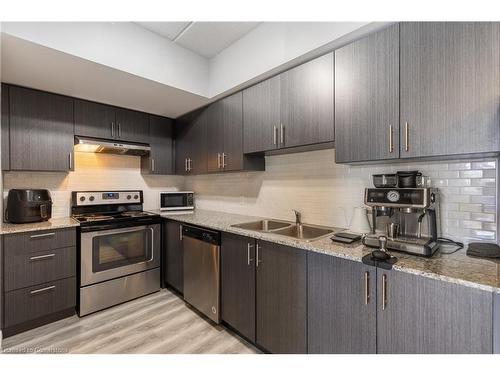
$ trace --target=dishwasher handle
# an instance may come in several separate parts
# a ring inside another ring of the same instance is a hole
[[[183,224],[182,229],[182,233],[183,237],[188,237],[196,239],[203,242],[209,243],[215,245],[220,246],[220,232],[214,231],[207,229]]]

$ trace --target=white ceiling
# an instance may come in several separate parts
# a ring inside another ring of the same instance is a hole
[[[259,25],[259,22],[137,22],[137,24],[153,32],[174,42],[179,45],[207,58],[212,58],[238,40]]]

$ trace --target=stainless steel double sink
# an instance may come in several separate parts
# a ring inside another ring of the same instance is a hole
[[[306,224],[297,224],[286,221],[265,219],[263,220],[255,221],[232,225],[232,227],[253,231],[269,233],[280,235],[291,238],[302,240],[309,242],[319,239],[325,236],[333,234],[335,230],[331,228],[321,226]]]

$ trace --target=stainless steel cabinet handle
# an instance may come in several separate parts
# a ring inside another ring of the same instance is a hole
[[[284,145],[284,128],[283,124],[280,124],[280,144]]]
[[[119,123],[117,124],[118,128],[118,138],[121,138],[122,133],[121,132],[121,124]]]
[[[183,239],[182,229],[183,229],[182,225],[179,225],[179,238],[181,242]]]
[[[69,155],[69,168],[70,170],[73,169],[73,163],[72,156],[72,152],[70,152]]]
[[[217,153],[217,161],[218,169],[222,168],[221,167],[221,154],[219,153]]]
[[[225,168],[227,166],[226,161],[226,156],[228,156],[224,153],[222,153],[222,168]]]
[[[47,259],[55,257],[56,254],[54,253],[52,253],[50,254],[38,256],[34,256],[29,258],[30,261],[35,261],[40,260]]]
[[[188,172],[191,172],[192,168],[191,165],[192,159],[188,158]]]
[[[48,237],[55,236],[55,232],[51,232],[49,233],[39,234],[35,235],[31,235],[30,238],[32,239]]]
[[[50,290],[55,289],[55,285],[53,285],[51,286],[35,290],[30,291],[30,294],[35,294]]]
[[[275,126],[273,126],[273,144],[276,145],[277,145],[277,127]]]
[[[155,169],[155,161],[152,157],[151,162],[151,169],[154,173]]]
[[[382,310],[385,310],[387,305],[387,277],[384,273],[382,276]]]
[[[391,125],[389,125],[389,153],[392,153],[394,151],[393,136],[393,126]]]
[[[259,250],[260,248],[258,244],[256,244],[256,267],[260,266],[259,265],[259,263],[263,262],[259,259]]]
[[[409,150],[409,126],[408,122],[405,122],[405,151],[408,152]]]
[[[115,128],[114,130],[115,126],[114,122],[111,122],[111,135],[112,139],[114,136]]]
[[[250,252],[251,252],[251,248],[254,246],[249,243],[247,245],[247,265],[249,265],[250,267],[250,265],[253,260],[251,257]]]
[[[369,283],[369,273],[367,270],[364,275],[364,289],[365,287],[364,301],[365,305],[368,305],[370,300]]]
[[[185,158],[185,171],[187,172],[188,171],[187,162],[187,160],[189,159]]]

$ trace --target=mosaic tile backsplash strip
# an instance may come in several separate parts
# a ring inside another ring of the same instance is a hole
[[[475,240],[497,240],[497,178],[498,158],[439,162],[399,163],[357,166],[340,165],[334,163],[334,149],[310,152],[266,157],[266,172],[253,172],[194,176],[186,178],[185,188],[197,192],[197,207],[205,209],[282,219],[293,220],[292,208],[303,211],[303,221],[316,224],[347,227],[354,207],[362,206],[364,188],[372,186],[372,174],[395,172],[399,170],[420,170],[431,179],[431,186],[439,188],[441,193],[441,223],[443,235],[468,242]]]

